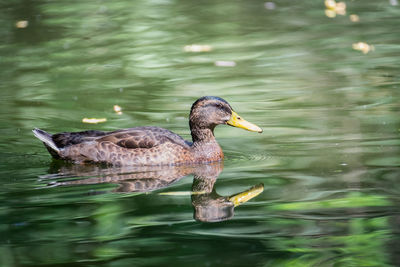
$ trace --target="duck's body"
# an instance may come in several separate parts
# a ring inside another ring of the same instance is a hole
[[[77,163],[93,162],[106,163],[116,165],[169,165],[211,162],[223,160],[224,155],[214,136],[213,131],[217,124],[226,124],[251,130],[261,132],[260,128],[243,120],[236,114],[225,100],[215,97],[202,97],[193,104],[190,115],[190,126],[193,142],[186,141],[178,135],[168,130],[157,127],[140,127],[124,129],[111,132],[93,131],[62,133],[52,135],[39,129],[33,129],[34,133],[45,145],[53,157],[63,159]]]
[[[166,129],[155,127],[136,127],[109,132],[93,131],[89,131],[69,133],[60,133],[51,135],[39,129],[34,130],[36,136],[45,136],[49,142],[53,142],[59,151],[51,147],[45,142],[46,146],[54,157],[69,160],[76,163],[93,162],[109,163],[115,165],[158,165],[181,164],[189,162],[194,163],[217,161],[223,159],[223,153],[217,142],[208,142],[203,145],[193,145],[193,143],[186,141],[178,135]]]

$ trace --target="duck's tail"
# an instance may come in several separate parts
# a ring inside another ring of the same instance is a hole
[[[43,142],[51,154],[55,157],[59,157],[60,150],[57,146],[52,139],[52,135],[40,129],[36,128],[32,130],[35,136]]]

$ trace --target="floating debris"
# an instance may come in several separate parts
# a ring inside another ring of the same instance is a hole
[[[332,9],[334,10],[336,6],[336,1],[334,0],[325,0],[325,7],[328,9]]]
[[[399,5],[398,4],[398,1],[396,0],[390,0],[389,3],[390,1],[390,5],[395,6]]]
[[[269,10],[274,10],[276,8],[276,4],[273,2],[265,2],[264,5],[265,8]]]
[[[82,121],[84,123],[94,124],[106,122],[108,120],[105,118],[83,118]]]
[[[236,62],[232,61],[216,61],[214,62],[215,66],[222,67],[234,67],[236,66]]]
[[[346,13],[346,3],[344,2],[337,2],[334,0],[325,0],[325,8],[326,6],[325,15],[328,17],[332,18],[336,17],[336,14],[341,15],[345,15]]]
[[[370,45],[364,42],[360,42],[356,43],[353,43],[352,46],[353,49],[356,50],[363,52],[365,54],[366,54],[371,51],[374,51],[375,49],[373,45]]]
[[[187,52],[208,52],[212,50],[212,47],[209,45],[201,45],[194,44],[190,45],[186,45],[184,48],[184,51]]]
[[[29,24],[30,23],[26,20],[20,20],[22,21],[17,21],[15,25],[17,29],[18,28],[26,28]]]
[[[350,17],[349,15],[350,21],[355,22],[359,22],[360,20],[359,16],[355,14],[351,14]]]
[[[345,15],[346,13],[346,6],[345,2],[338,2],[336,5],[336,6],[335,10],[338,15]]]
[[[336,13],[335,11],[330,9],[326,9],[325,11],[325,15],[330,18],[332,18],[336,17]]]
[[[113,110],[114,108],[114,110],[118,115],[122,115],[122,108],[118,105],[114,105]]]

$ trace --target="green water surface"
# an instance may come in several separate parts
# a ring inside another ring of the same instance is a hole
[[[326,17],[324,2],[317,0],[264,2],[256,0],[222,1],[182,1],[166,0],[132,1],[0,0],[0,266],[13,266],[400,266],[400,5],[397,1],[347,0],[346,14],[330,18]],[[147,125],[164,127],[190,139],[188,115],[191,104],[203,95],[215,95],[226,99],[241,116],[265,129],[261,135],[226,126],[217,126],[215,134],[225,154],[225,162],[219,166],[197,166],[194,171],[171,175],[175,170],[146,170],[109,168],[98,166],[75,166],[53,161],[40,141],[30,131],[36,126],[52,133],[92,129],[109,130]],[[260,184],[265,185],[262,193],[234,208],[227,203],[228,197]],[[365,42],[374,48],[365,54],[352,48],[356,42]],[[139,191],[141,175],[152,180],[153,189]],[[86,118],[107,118],[106,122],[95,125],[81,123]],[[214,190],[204,195],[190,195],[201,186]],[[122,108],[121,116],[113,111],[114,104]],[[359,16],[359,22],[350,21],[351,13]],[[190,51],[192,44],[200,46],[200,52]]]

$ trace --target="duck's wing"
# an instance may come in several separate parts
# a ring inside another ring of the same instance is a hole
[[[51,138],[58,148],[63,148],[67,146],[78,144],[85,142],[93,141],[94,140],[99,137],[104,136],[108,133],[106,132],[94,130],[88,130],[90,131],[72,132],[68,132],[58,133],[51,136]]]
[[[107,133],[106,135],[96,138],[96,142],[110,142],[121,147],[130,149],[143,148],[151,148],[167,142],[173,143],[185,147],[189,147],[188,143],[184,139],[178,135],[168,130],[162,128],[156,127],[136,127],[134,128],[125,129]]]

